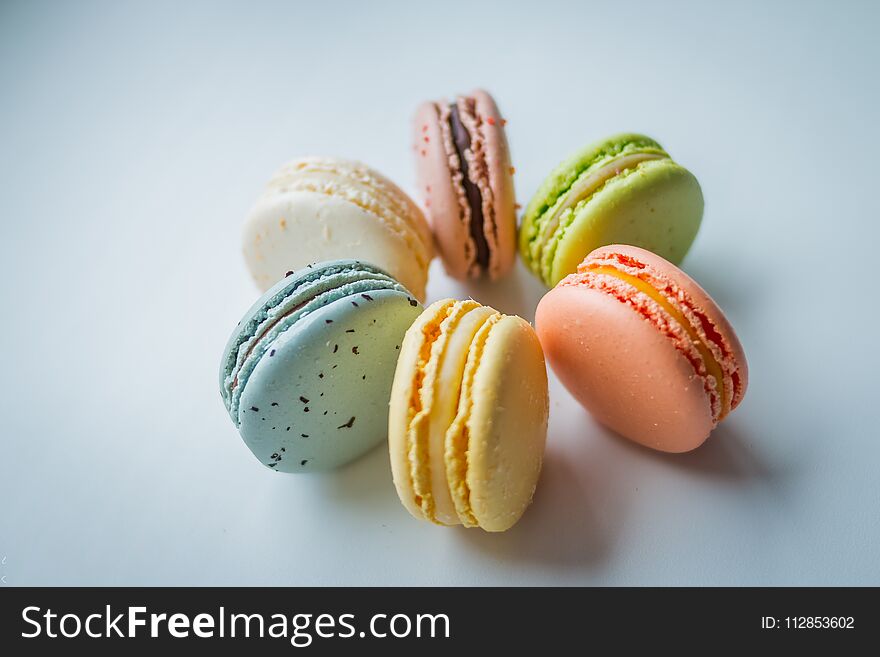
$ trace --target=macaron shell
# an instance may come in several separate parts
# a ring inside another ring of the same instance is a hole
[[[343,199],[313,192],[296,191],[285,194],[274,194],[263,197],[251,213],[244,227],[244,255],[250,271],[261,290],[266,290],[285,276],[286,272],[302,268],[311,263],[353,257],[376,264],[402,283],[419,299],[424,299],[428,268],[419,264],[413,256],[411,248],[399,234],[391,230],[379,217]]]
[[[680,269],[651,251],[630,245],[614,244],[596,250],[589,255],[599,257],[608,254],[619,254],[633,258],[655,271],[658,275],[671,281],[687,294],[693,304],[705,315],[715,332],[719,333],[732,352],[740,382],[740,394],[732,400],[734,408],[741,400],[748,385],[748,364],[744,349],[734,329],[721,309],[710,295],[693,279]]]
[[[514,316],[503,316],[490,330],[474,377],[471,415],[468,419],[467,483],[470,493],[470,508],[482,529],[492,532],[506,530],[515,524],[531,501],[540,473],[546,436],[549,409],[547,373],[541,346],[533,329],[525,320]]]
[[[299,271],[281,281],[263,295],[245,315],[228,342],[224,352],[221,369],[221,395],[234,422],[238,424],[239,396],[253,368],[271,346],[278,334],[287,330],[304,316],[344,296],[371,293],[385,289],[395,290],[403,294],[410,295],[403,286],[383,272],[369,265],[352,261],[332,261]]]
[[[440,117],[437,104],[433,102],[424,102],[417,108],[413,124],[413,137],[416,161],[418,193],[425,199],[425,212],[434,233],[436,246],[447,274],[459,280],[467,278],[475,258],[469,227],[460,219],[461,213],[460,198],[463,193],[453,178],[453,166],[444,144],[444,136],[440,126]],[[471,243],[471,251],[466,248]]]
[[[647,136],[631,133],[623,133],[589,144],[558,165],[545,179],[526,205],[519,232],[519,247],[524,263],[537,275],[546,281],[546,276],[541,267],[540,257],[546,241],[544,237],[548,216],[562,203],[569,205],[576,200],[569,198],[570,192],[583,178],[596,175],[598,169],[605,169],[621,158],[629,158],[636,155],[669,158],[667,154],[657,142]]]
[[[422,352],[428,335],[439,329],[439,325],[447,315],[449,308],[456,302],[451,299],[444,299],[433,303],[420,314],[407,330],[402,342],[391,389],[388,419],[388,438],[393,482],[403,505],[414,517],[424,518],[421,506],[416,502],[412,469],[415,455],[410,453],[408,434],[411,418],[411,402],[417,393],[415,386],[427,364],[423,360]]]
[[[652,448],[668,452],[683,452],[691,450],[703,443],[714,426],[710,402],[700,378],[695,374],[692,366],[665,335],[629,307],[610,295],[588,288],[559,286],[544,296],[536,310],[536,329],[550,365],[560,380],[574,397],[600,422],[623,436]]]
[[[575,214],[574,218],[558,239],[557,245],[548,245],[545,258],[541,264],[544,280],[552,287],[565,276],[575,271],[585,256],[598,247],[610,244],[632,244],[654,252],[676,264],[681,261],[692,243],[700,226],[703,210],[703,198],[699,183],[689,171],[669,160],[656,160],[645,162],[613,179],[591,197]]]
[[[393,182],[374,169],[358,161],[330,157],[310,156],[296,159],[283,165],[273,176],[264,191],[264,196],[287,193],[291,191],[315,191],[328,195],[345,198],[358,205],[379,215],[400,234],[404,235],[417,257],[428,262],[432,256],[432,235],[425,219],[416,203]]]
[[[415,460],[420,464],[413,474],[414,492],[424,515],[433,521],[448,524],[456,520],[451,499],[445,485],[445,478],[436,475],[443,472],[443,438],[449,422],[454,417],[457,394],[452,401],[441,377],[441,368],[445,360],[446,348],[450,337],[456,333],[460,323],[469,311],[480,306],[475,301],[460,301],[445,307],[446,313],[436,328],[426,335],[419,353],[419,359],[415,366],[419,385],[410,407],[412,415],[408,418],[407,437],[407,446],[411,456],[411,465]]]
[[[388,401],[400,343],[406,330],[418,315],[420,307],[397,290],[381,290],[368,295],[371,301],[360,295],[342,298],[302,318],[273,341],[271,354],[263,357],[253,370],[241,395],[240,432],[246,444],[262,463],[278,471],[295,472],[329,470],[354,459],[382,441],[387,434]]]
[[[476,90],[471,94],[475,101],[477,112],[483,118],[482,127],[489,177],[489,182],[493,197],[494,215],[494,237],[489,270],[490,278],[498,278],[508,273],[514,264],[516,249],[516,202],[510,151],[502,116],[492,96],[484,90]],[[487,226],[487,230],[493,229]]]

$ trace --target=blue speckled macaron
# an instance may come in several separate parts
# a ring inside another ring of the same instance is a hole
[[[389,275],[374,266],[355,261],[331,261],[293,272],[266,292],[246,314],[225,347],[219,382],[223,401],[247,446],[264,465],[277,471],[302,472],[329,470],[351,461],[386,439],[389,395],[403,335],[421,311],[421,306],[409,291]]]

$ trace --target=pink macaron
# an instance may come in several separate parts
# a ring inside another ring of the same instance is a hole
[[[550,365],[562,383],[598,421],[631,440],[664,452],[687,452],[701,445],[712,431],[743,399],[749,378],[745,355],[735,332],[716,303],[695,281],[669,262],[650,252],[633,246],[611,245],[592,251],[576,270],[543,297],[536,311],[536,329]]]
[[[436,243],[447,273],[454,278],[463,279],[487,276],[492,279],[502,276],[510,270],[514,262],[516,246],[516,216],[513,173],[503,119],[493,98],[486,91],[476,90],[470,94],[458,96],[452,101],[424,102],[417,108],[413,124],[413,133],[419,189],[424,199],[425,211],[433,230]]]

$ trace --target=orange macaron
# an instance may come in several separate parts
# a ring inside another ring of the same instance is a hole
[[[536,329],[550,366],[569,391],[598,421],[625,437],[652,448],[668,452],[687,452],[701,445],[716,426],[742,401],[748,382],[748,369],[743,349],[733,329],[718,306],[698,284],[678,268],[657,255],[635,246],[611,245],[592,251],[576,270],[543,297],[536,311]]]

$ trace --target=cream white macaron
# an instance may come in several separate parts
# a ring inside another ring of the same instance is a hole
[[[387,271],[420,299],[424,299],[428,268],[434,254],[431,232],[421,210],[401,189],[381,174],[359,162],[327,157],[305,157],[293,161],[281,167],[272,178],[247,219],[243,230],[244,256],[253,277],[261,290],[266,290],[280,280],[288,272],[316,262],[350,258],[372,263]]]

